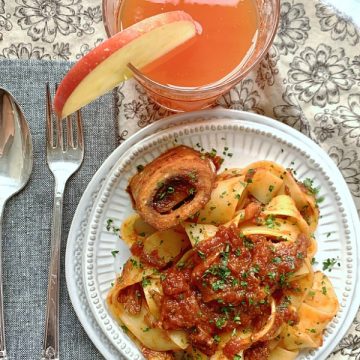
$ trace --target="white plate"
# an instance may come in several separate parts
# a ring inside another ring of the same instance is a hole
[[[325,196],[325,201],[320,204],[321,217],[317,233],[319,249],[316,257],[320,265],[325,258],[339,258],[341,265],[328,274],[333,283],[341,305],[338,315],[330,325],[325,335],[324,345],[318,350],[304,353],[298,359],[324,359],[341,339],[350,325],[360,303],[360,291],[356,284],[359,277],[357,236],[358,217],[349,191],[343,178],[333,162],[317,145],[300,133],[280,123],[262,116],[243,112],[224,110],[212,110],[178,115],[149,126],[135,135],[121,146],[106,160],[89,185],[81,200],[73,221],[69,236],[66,257],[66,274],[70,296],[79,318],[90,337],[106,358],[111,359],[121,358],[120,352],[130,359],[140,358],[141,354],[111,316],[106,308],[105,299],[116,273],[129,255],[127,247],[113,234],[105,230],[108,218],[117,219],[116,226],[132,211],[130,200],[125,190],[129,179],[136,171],[136,165],[149,162],[165,150],[178,144],[185,144],[195,147],[198,142],[206,149],[217,148],[220,152],[226,145],[233,153],[232,158],[227,158],[224,167],[242,166],[256,160],[265,159],[273,160],[285,166],[294,168],[299,179],[315,178],[315,185],[321,185],[321,195]],[[115,249],[121,250],[115,259],[110,252]]]

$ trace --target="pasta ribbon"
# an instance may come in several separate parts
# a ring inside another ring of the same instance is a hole
[[[122,324],[124,324],[129,331],[146,347],[151,350],[160,351],[179,350],[180,348],[171,340],[166,331],[158,327],[152,325],[152,319],[148,310],[146,303],[142,303],[141,310],[138,314],[129,314],[124,308],[121,304],[115,309],[115,316],[120,319]]]
[[[234,216],[238,203],[240,203],[246,195],[246,188],[247,184],[242,181],[239,177],[232,178],[216,182],[214,190],[212,191],[210,199],[203,209],[199,211],[198,222],[201,223],[217,225],[223,224],[231,220]]]
[[[144,168],[143,172],[133,178],[130,185],[138,211],[123,222],[120,233],[122,240],[129,245],[132,254],[108,295],[107,302],[114,317],[127,328],[147,359],[154,360],[194,359],[201,360],[249,360],[253,358],[267,360],[295,360],[302,349],[322,346],[324,329],[338,312],[339,304],[330,280],[321,272],[313,270],[311,261],[317,250],[317,243],[313,234],[318,223],[319,211],[314,192],[295,179],[292,170],[270,161],[259,161],[242,168],[228,169],[216,176],[209,157],[181,146],[165,153]],[[190,185],[193,191],[187,192]]]
[[[165,263],[167,263],[171,261],[181,253],[185,249],[189,246],[189,242],[188,238],[185,234],[174,229],[168,229],[170,230],[159,231],[154,233],[148,237],[144,241],[144,252],[148,254],[155,252],[157,252],[157,256]]]
[[[300,320],[298,324],[294,326],[289,326],[283,335],[285,347],[290,350],[294,350],[300,348],[316,348],[322,345],[323,337],[323,331],[338,311],[339,306],[337,298],[332,286],[326,275],[320,272],[316,272],[314,275],[312,288],[308,291],[303,303],[300,306],[298,312]]]
[[[300,230],[298,226],[293,222],[286,219],[280,218],[273,218],[271,223],[262,225],[255,225],[246,223],[240,224],[239,228],[245,236],[254,235],[261,235],[268,236],[274,239],[283,240],[293,242],[295,242],[298,237]]]
[[[125,220],[122,224],[120,230],[120,234],[123,241],[130,247],[136,241],[144,239],[152,234],[157,230],[148,224],[136,213],[131,215],[127,218]]]
[[[273,198],[269,204],[265,207],[264,214],[272,216],[283,216],[291,218],[297,223],[301,231],[309,237],[309,226],[301,215],[296,206],[294,200],[290,196],[286,195],[280,195]]]
[[[197,245],[198,243],[208,239],[212,237],[217,233],[218,227],[214,225],[206,224],[188,223],[184,223],[184,228],[186,232],[193,247]]]
[[[254,174],[248,186],[248,190],[250,194],[254,196],[257,200],[264,204],[269,203],[277,193],[283,184],[283,180],[269,171],[261,168],[258,168]]]

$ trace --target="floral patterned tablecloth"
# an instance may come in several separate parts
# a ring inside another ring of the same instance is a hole
[[[325,149],[341,170],[351,191],[360,215],[360,32],[350,18],[339,13],[326,3],[314,0],[282,0],[280,24],[276,38],[266,57],[250,75],[217,102],[219,106],[264,114],[290,125],[307,135]],[[107,37],[102,24],[101,5],[100,0],[5,0],[0,0],[0,59],[77,60]],[[123,141],[139,129],[170,113],[150,101],[140,86],[131,80],[119,87],[117,91],[119,142]],[[348,333],[329,359],[360,359],[360,312]],[[353,0],[354,16],[360,17],[360,2]]]

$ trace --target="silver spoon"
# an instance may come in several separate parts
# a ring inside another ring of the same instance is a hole
[[[2,231],[2,217],[4,208],[7,200],[22,189],[27,183],[31,173],[33,160],[32,142],[29,127],[22,111],[11,94],[0,87],[0,359],[7,360],[8,358],[6,353],[3,304],[1,245]]]

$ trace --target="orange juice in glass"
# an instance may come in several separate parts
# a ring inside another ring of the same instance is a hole
[[[151,98],[162,106],[177,111],[187,111],[205,108],[211,106],[221,94],[227,91],[244,77],[260,60],[264,56],[274,37],[278,21],[279,11],[279,0],[103,0],[103,12],[105,27],[109,36],[145,18],[161,13],[177,10],[182,10],[188,13],[195,20],[201,24],[203,33],[149,65],[141,69],[137,69],[130,65],[136,79],[144,86]]]

